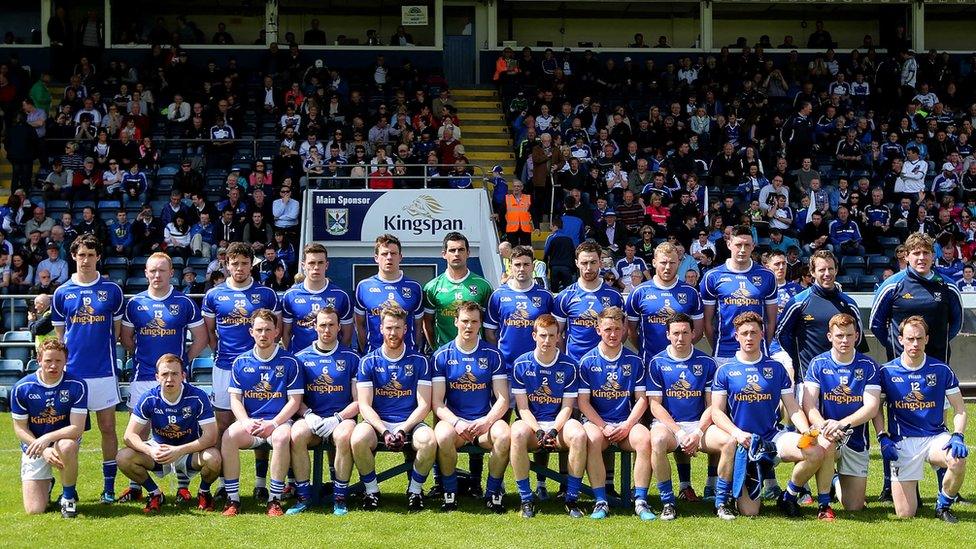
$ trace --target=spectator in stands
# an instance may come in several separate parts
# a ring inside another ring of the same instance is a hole
[[[27,294],[34,281],[34,270],[23,253],[18,252],[9,256],[9,282],[8,291],[12,294]]]
[[[506,196],[504,209],[502,213],[505,220],[505,226],[506,240],[514,246],[525,245],[531,245],[531,238],[533,227],[531,210],[532,204],[532,196],[523,193],[523,183],[516,179],[511,183],[511,193]]]
[[[34,338],[35,345],[38,345],[46,339],[56,336],[51,318],[51,295],[53,295],[53,288],[50,292],[44,291],[40,292],[33,300],[33,307],[28,309],[28,324],[27,328]]]
[[[35,206],[33,210],[33,214],[32,218],[26,221],[24,228],[25,232],[29,234],[35,231],[39,232],[42,238],[46,238],[49,236],[51,228],[55,225],[55,221],[46,215],[46,211],[44,206]]]
[[[211,221],[211,214],[209,210],[201,210],[198,216],[198,222],[191,227],[190,234],[191,234],[190,247],[193,255],[197,257],[202,257],[209,259],[213,256],[216,249],[217,244],[215,231],[216,227]]]
[[[615,210],[608,210],[603,213],[603,221],[597,228],[595,232],[595,239],[601,246],[608,250],[616,257],[623,253],[625,244],[629,241],[629,234],[626,228],[621,224],[617,222],[617,216]]]
[[[132,225],[127,219],[127,213],[125,209],[120,209],[116,214],[116,221],[109,227],[110,245],[107,250],[109,255],[128,258],[132,257],[133,238]]]
[[[566,287],[572,284],[575,279],[575,246],[571,237],[563,232],[562,219],[556,216],[551,223],[553,231],[547,239],[544,248],[544,262],[549,268],[549,290],[557,293]]]
[[[154,216],[152,208],[148,205],[144,205],[132,226],[133,241],[133,255],[148,255],[154,252],[162,250],[164,234],[164,227],[159,219]]]
[[[220,220],[216,223],[215,232],[217,241],[220,248],[225,248],[231,243],[241,241],[243,236],[243,228],[238,221],[233,208],[223,208]]]
[[[310,23],[311,28],[305,31],[303,37],[303,44],[308,45],[327,45],[327,40],[325,31],[319,28],[320,26],[320,22],[318,18],[313,18]]]
[[[190,247],[191,239],[191,228],[187,222],[185,215],[181,213],[176,215],[171,222],[166,225],[164,231],[164,241],[166,248],[166,253],[173,257],[181,257],[184,259],[188,258],[192,252]]]
[[[70,194],[65,197],[72,201],[89,200],[93,200],[97,199],[102,188],[102,174],[95,169],[94,158],[89,156],[85,158],[81,169],[74,171],[73,174]]]
[[[300,206],[297,200],[292,199],[293,192],[291,186],[283,185],[279,192],[281,197],[273,202],[272,207],[275,227],[284,231],[290,236],[295,235],[298,227],[300,216]]]
[[[134,159],[130,165],[128,171],[123,175],[122,182],[123,201],[126,205],[133,204],[141,204],[146,201],[146,196],[149,186],[148,175],[140,170],[140,162]]]
[[[169,123],[171,131],[175,131],[182,132],[190,120],[191,114],[191,105],[183,100],[183,96],[178,93],[173,95],[173,102],[167,107],[166,117]]]
[[[170,193],[170,198],[168,203],[163,206],[160,212],[160,221],[165,226],[172,222],[176,216],[181,215],[186,216],[190,213],[188,208],[182,199],[183,195],[181,191],[177,189],[173,189]]]
[[[94,207],[88,206],[82,209],[82,217],[81,221],[77,223],[76,228],[78,235],[88,234],[92,234],[101,242],[107,241],[107,231],[104,223],[96,216]]]
[[[186,196],[190,196],[195,193],[202,193],[204,189],[204,180],[200,172],[192,168],[192,162],[188,159],[184,159],[180,165],[180,171],[175,175],[173,183],[173,188],[181,192]]]
[[[5,247],[0,247],[0,294],[5,294],[9,293],[9,288],[11,280],[11,274],[10,259],[12,254]]]
[[[825,30],[823,21],[817,20],[815,23],[815,30],[809,37],[807,47],[813,49],[825,49],[834,47],[832,36],[829,32]]]
[[[264,214],[260,211],[253,211],[250,216],[250,221],[244,225],[243,232],[243,242],[251,245],[256,244],[267,245],[273,241],[273,234],[271,224],[264,218]]]

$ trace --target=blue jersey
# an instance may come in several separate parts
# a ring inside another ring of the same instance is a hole
[[[560,352],[551,363],[542,364],[536,358],[533,350],[516,359],[512,373],[512,391],[514,395],[523,394],[527,396],[529,409],[537,421],[554,421],[562,408],[563,398],[577,398],[578,383],[577,363],[569,356]]]
[[[94,282],[87,284],[78,283],[72,278],[55,290],[51,305],[51,319],[54,326],[63,326],[65,335],[63,340],[69,351],[66,369],[81,379],[101,378],[114,376],[116,364],[116,338],[114,322],[122,319],[124,300],[122,289],[115,283],[99,276]]]
[[[598,314],[606,308],[614,306],[623,307],[623,299],[619,292],[601,281],[597,289],[590,291],[585,289],[577,282],[562,290],[555,298],[553,314],[559,322],[566,324],[566,353],[576,362],[600,342],[600,337],[596,330]]]
[[[960,393],[958,378],[946,363],[926,355],[924,364],[916,369],[911,369],[903,365],[900,357],[883,365],[880,374],[880,383],[887,411],[887,429],[895,437],[924,437],[936,435],[947,431],[945,420],[945,407],[948,395]]]
[[[729,267],[727,263],[706,272],[701,283],[701,296],[705,305],[716,306],[718,330],[714,347],[714,357],[733,357],[740,346],[734,338],[734,319],[739,315],[746,312],[755,312],[766,321],[765,305],[778,304],[778,295],[775,277],[771,271],[755,263],[746,271],[738,271]]]
[[[783,312],[787,304],[795,295],[803,290],[803,287],[794,282],[789,282],[777,286],[777,298],[778,318]],[[778,339],[774,338],[770,345],[769,352],[771,354],[784,350]]]
[[[185,372],[189,370],[185,344],[188,329],[203,325],[203,320],[197,307],[191,300],[178,290],[172,288],[164,298],[159,299],[152,297],[147,290],[131,298],[126,305],[122,321],[123,325],[134,330],[135,348],[134,359],[135,381],[155,381],[156,362],[162,354],[171,353],[180,357],[183,361]]]
[[[420,387],[431,385],[431,373],[428,360],[423,356],[405,348],[402,355],[395,360],[385,355],[382,345],[361,359],[357,380],[360,387],[371,387],[373,391],[372,407],[384,422],[397,423],[405,421],[418,406],[417,393]]]
[[[11,390],[10,401],[11,417],[16,420],[26,420],[30,431],[36,438],[70,425],[70,414],[88,414],[87,403],[87,388],[84,382],[68,373],[64,373],[58,383],[51,385],[43,384],[36,372],[26,376],[18,381]],[[27,448],[21,443],[22,450]]]
[[[694,349],[689,357],[682,359],[674,358],[669,347],[652,357],[647,366],[647,379],[648,395],[661,397],[662,405],[676,422],[699,421],[706,408],[706,393],[711,393],[716,371],[715,361],[701,350]]]
[[[530,289],[523,291],[513,289],[508,285],[502,285],[492,293],[489,299],[483,324],[485,328],[497,330],[497,342],[499,351],[510,374],[514,360],[535,348],[535,343],[532,337],[534,322],[541,314],[551,313],[553,308],[553,297],[551,293],[538,285],[533,285]]]
[[[652,279],[637,286],[627,297],[625,308],[628,320],[637,323],[641,355],[645,362],[668,346],[666,322],[671,315],[679,312],[687,314],[696,320],[703,318],[703,308],[699,293],[694,287],[677,280],[669,287],[662,288]]]
[[[317,313],[320,309],[331,307],[337,311],[341,325],[351,325],[353,321],[353,313],[350,299],[347,293],[336,285],[327,281],[326,286],[316,292],[308,290],[304,282],[297,284],[285,292],[282,298],[283,321],[291,326],[291,338],[289,348],[294,353],[304,350],[316,340],[315,321]]]
[[[605,356],[598,346],[586,354],[579,362],[579,381],[578,392],[588,394],[593,407],[604,422],[619,423],[627,420],[633,407],[635,393],[645,393],[645,369],[639,356],[631,350],[623,347],[618,355],[612,358]]]
[[[241,354],[233,362],[228,393],[241,395],[243,403],[249,417],[253,419],[272,420],[285,408],[289,395],[300,395],[304,393],[302,377],[299,364],[295,357],[279,347],[275,345],[274,353],[269,359],[263,360],[256,356],[253,348]]]
[[[835,360],[830,350],[817,356],[810,362],[803,381],[807,385],[815,387],[819,390],[818,409],[824,419],[840,420],[858,411],[863,405],[865,391],[880,392],[879,375],[880,366],[871,358],[858,352],[850,363],[841,363]],[[863,424],[853,428],[853,432],[847,444],[852,450],[863,451],[869,447],[867,425]]]
[[[202,433],[202,426],[216,421],[214,412],[208,393],[184,381],[178,399],[172,403],[166,400],[162,393],[162,388],[158,385],[145,393],[132,411],[133,418],[141,425],[151,425],[151,438],[159,444],[178,445],[190,443],[198,439]]]
[[[423,292],[420,284],[402,275],[395,281],[385,281],[375,275],[361,281],[357,286],[354,297],[354,310],[356,314],[364,315],[366,320],[367,347],[363,352],[369,352],[381,347],[383,343],[381,329],[380,314],[384,306],[391,304],[397,304],[409,313],[404,341],[410,351],[416,347],[415,320],[424,317]]]
[[[202,306],[202,316],[215,319],[217,340],[217,347],[215,351],[215,367],[228,370],[236,358],[253,347],[253,340],[249,332],[251,324],[251,315],[258,309],[268,309],[277,313],[281,311],[279,299],[273,290],[254,281],[246,288],[236,290],[224,282],[208,291],[204,298]]]
[[[457,348],[456,340],[449,342],[436,351],[433,357],[433,382],[445,382],[445,400],[447,408],[462,420],[476,420],[487,415],[492,407],[493,395],[492,387],[494,379],[508,380],[507,372],[498,350],[486,342],[479,339],[477,347],[469,353]]]
[[[320,416],[328,418],[341,411],[353,401],[357,374],[360,362],[359,356],[346,346],[338,345],[329,352],[319,351],[314,344],[295,355],[301,368],[304,391],[304,402],[307,407]]]
[[[792,394],[793,387],[785,368],[778,362],[763,355],[758,361],[751,363],[742,361],[737,357],[717,369],[712,390],[713,395],[727,395],[728,414],[735,426],[748,433],[754,434],[769,442],[776,433],[779,419],[778,409],[782,395]]]
[[[632,261],[628,261],[626,257],[619,260],[615,263],[615,268],[621,280],[628,280],[634,271],[637,271],[642,273],[648,271],[647,263],[641,257],[635,257]]]

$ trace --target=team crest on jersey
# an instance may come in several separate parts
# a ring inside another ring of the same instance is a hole
[[[609,296],[603,296],[602,295],[601,300],[603,307],[610,307],[611,305],[611,301]]]
[[[104,302],[108,300],[108,292],[103,290],[98,290],[97,293],[97,299],[100,301]]]
[[[699,377],[703,375],[703,365],[701,364],[693,364],[692,367],[693,376]]]
[[[482,370],[487,370],[489,366],[487,357],[479,357],[478,360],[478,367]]]
[[[276,365],[275,368],[275,376],[276,378],[280,378],[284,377],[285,374],[283,365]]]
[[[346,361],[343,359],[338,359],[340,360],[336,360],[335,364],[337,372],[342,372],[346,370]]]
[[[408,287],[402,287],[401,290],[403,297],[408,299],[411,298],[412,294],[412,288]]]
[[[62,389],[59,393],[59,401],[62,403],[68,403],[70,400],[70,391],[66,389]]]
[[[762,277],[760,276],[754,276],[751,278],[753,285],[758,286],[762,284]]]
[[[473,284],[472,284],[468,286],[468,289],[470,293],[476,296],[479,292],[479,289],[477,285]]]
[[[533,296],[531,299],[533,306],[537,308],[542,306],[541,297],[539,296]]]
[[[630,364],[625,362],[622,366],[622,368],[623,376],[628,377],[630,376],[632,372],[632,368]]]
[[[853,371],[854,375],[854,379],[857,381],[862,381],[864,378],[864,374],[863,369],[859,368],[858,368]]]
[[[555,373],[555,381],[557,384],[561,384],[565,383],[565,372],[560,371]]]
[[[942,292],[933,292],[933,297],[934,301],[939,302],[943,301],[942,300]]]
[[[687,295],[683,293],[676,294],[676,298],[679,304],[683,304],[681,305],[687,304]]]
[[[191,406],[186,406],[182,408],[182,412],[183,418],[188,418],[192,417],[193,413],[192,408]]]
[[[937,375],[933,373],[931,374],[926,374],[925,378],[926,382],[926,385],[930,387],[935,387],[937,384]]]
[[[170,304],[169,306],[170,314],[174,316],[176,316],[180,314],[180,306],[177,304]]]
[[[349,212],[348,208],[326,208],[326,229],[328,234],[335,236],[340,236],[346,234],[349,229]]]
[[[767,379],[772,379],[773,375],[773,368],[769,367],[764,367],[763,370],[763,376]]]
[[[414,365],[409,363],[405,365],[404,370],[404,375],[409,377],[414,375]]]
[[[251,300],[252,304],[260,304],[261,300],[261,295],[259,294],[251,294]]]
[[[336,308],[336,298],[334,297],[328,297],[327,296],[325,305],[328,309],[328,307]]]

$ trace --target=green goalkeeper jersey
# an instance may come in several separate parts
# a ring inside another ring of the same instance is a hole
[[[457,329],[454,323],[457,315],[457,306],[464,301],[473,301],[485,308],[493,289],[487,280],[470,271],[462,280],[456,281],[450,278],[446,272],[429,281],[423,288],[425,313],[434,315],[434,328],[437,348],[455,339],[457,335]]]

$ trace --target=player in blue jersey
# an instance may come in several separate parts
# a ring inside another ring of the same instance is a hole
[[[645,367],[639,356],[623,346],[626,330],[625,318],[622,308],[609,306],[598,315],[598,329],[601,339],[600,343],[583,357],[579,364],[578,405],[585,419],[584,428],[588,438],[587,472],[596,502],[590,518],[602,519],[610,515],[606,489],[606,472],[602,454],[613,444],[622,450],[635,453],[634,471],[635,513],[641,520],[652,520],[657,517],[648,506],[647,495],[651,472],[651,443],[650,432],[640,421],[647,409],[645,394]]]
[[[308,449],[324,442],[331,442],[332,476],[334,487],[334,514],[338,516],[347,514],[348,485],[352,470],[351,437],[359,411],[356,388],[356,377],[360,361],[359,356],[346,346],[338,343],[342,330],[341,317],[336,309],[326,306],[317,310],[315,318],[316,341],[295,356],[301,367],[304,386],[304,399],[298,414],[302,416],[292,427],[291,458],[299,501],[285,513],[291,515],[307,511],[311,495],[310,476],[311,468]]]
[[[39,345],[37,353],[39,366],[37,371],[22,378],[13,387],[10,394],[10,404],[14,433],[19,441],[22,453],[20,470],[24,509],[27,514],[41,514],[47,509],[54,479],[53,468],[58,470],[64,493],[59,502],[62,518],[74,518],[77,513],[77,483],[79,446],[87,417],[87,388],[84,381],[64,371],[69,351],[59,340],[49,339]]]
[[[777,290],[777,320],[782,315],[786,304],[804,288],[795,282],[786,280],[787,268],[786,253],[781,250],[773,250],[763,255],[763,265],[774,274]],[[790,355],[784,351],[777,339],[774,336],[768,351],[769,356],[783,364],[790,376],[794,380],[794,363]]]
[[[232,364],[230,391],[231,408],[236,420],[223,434],[221,448],[227,500],[223,516],[237,516],[241,509],[239,486],[240,464],[240,449],[256,448],[270,443],[272,451],[270,465],[271,478],[267,509],[268,516],[280,516],[284,514],[280,500],[285,487],[285,482],[290,460],[291,419],[299,410],[304,392],[302,375],[297,359],[277,345],[279,333],[279,317],[269,309],[259,309],[252,315],[250,332],[254,343],[253,348],[237,357]]]
[[[535,319],[533,333],[536,348],[517,359],[513,366],[512,377],[512,389],[515,399],[518,418],[512,426],[512,442],[510,458],[521,501],[521,516],[528,519],[535,516],[535,496],[529,482],[529,452],[542,449],[568,451],[568,472],[565,507],[571,517],[580,518],[584,515],[577,502],[586,466],[587,437],[580,422],[572,418],[578,387],[577,363],[560,351],[558,322],[553,315],[545,314]],[[587,268],[599,269],[596,265]]]
[[[945,522],[954,523],[959,520],[950,509],[964,480],[968,450],[963,437],[967,424],[967,413],[957,378],[948,365],[924,352],[928,343],[928,325],[921,316],[910,316],[899,324],[899,344],[902,349],[901,356],[883,365],[880,375],[881,390],[884,396],[887,427],[880,413],[873,420],[883,456],[891,461],[892,494],[896,515],[902,518],[915,516],[918,506],[917,485],[924,475],[924,467],[927,462],[934,467],[946,469],[936,503],[936,516]],[[945,418],[946,402],[952,408],[952,434],[947,428]]]
[[[130,382],[128,408],[133,410],[144,394],[160,384],[156,379],[156,362],[161,355],[172,353],[179,357],[186,366],[208,346],[209,341],[206,329],[198,308],[194,302],[172,286],[173,267],[171,258],[163,252],[156,252],[147,260],[145,272],[150,288],[132,297],[126,304],[120,337],[123,346],[133,355],[134,369],[134,379]],[[142,499],[141,484],[131,481],[129,487],[119,495],[118,502],[136,501]],[[177,475],[180,484],[176,497],[177,501],[183,503],[190,501],[192,496],[187,488],[188,477]],[[186,349],[187,332],[191,335],[191,345]]]
[[[511,275],[507,283],[496,289],[489,299],[485,314],[484,324],[484,336],[488,342],[497,345],[509,373],[516,358],[534,349],[535,344],[532,338],[533,323],[540,315],[552,312],[553,297],[550,292],[536,284],[533,277],[533,265],[534,259],[532,247],[518,246],[512,250],[511,263]]]
[[[704,332],[711,345],[718,366],[733,359],[738,348],[735,337],[734,319],[746,312],[755,312],[763,321],[768,344],[775,330],[778,305],[776,280],[772,272],[754,262],[752,256],[755,246],[751,228],[739,225],[733,229],[730,242],[731,258],[721,265],[706,272],[701,282],[701,294],[704,306]]]
[[[379,268],[377,274],[363,280],[357,285],[353,299],[355,325],[359,348],[364,354],[381,347],[384,340],[381,328],[380,314],[386,306],[395,304],[407,311],[411,318],[407,320],[404,342],[411,351],[419,347],[423,333],[423,296],[421,284],[406,277],[400,269],[402,258],[402,248],[399,239],[392,235],[387,234],[377,237],[374,247],[374,260]]]
[[[821,431],[820,443],[829,451],[817,476],[819,519],[829,521],[834,520],[836,514],[830,507],[830,493],[835,461],[839,480],[838,498],[845,510],[859,510],[864,508],[868,472],[869,452],[867,424],[878,412],[880,400],[879,366],[873,359],[856,351],[856,344],[860,338],[858,321],[851,314],[837,313],[828,322],[828,337],[832,349],[812,359],[803,380],[805,394],[802,406],[813,427]]]
[[[51,320],[59,337],[69,349],[67,369],[72,375],[85,381],[87,388],[87,403],[89,410],[95,411],[101,438],[103,481],[102,503],[112,503],[115,499],[116,456],[118,449],[118,437],[116,431],[115,406],[121,401],[116,374],[116,342],[120,329],[124,303],[123,290],[115,283],[102,277],[96,269],[102,253],[102,244],[92,235],[82,235],[75,239],[70,246],[70,253],[77,266],[77,272],[63,285],[56,289],[52,298]]]
[[[564,335],[563,344],[567,355],[576,362],[599,343],[600,338],[596,330],[596,317],[605,308],[613,306],[623,307],[622,295],[615,289],[605,284],[600,276],[601,248],[597,243],[585,242],[576,247],[576,265],[580,273],[577,282],[562,290],[555,298],[553,313]]]
[[[505,509],[502,501],[503,479],[510,452],[510,429],[505,417],[509,409],[509,390],[508,375],[501,355],[497,349],[481,339],[482,310],[478,302],[464,301],[457,307],[455,321],[458,334],[455,339],[438,349],[433,356],[432,396],[434,413],[438,420],[435,430],[443,488],[442,512],[456,510],[458,486],[456,468],[458,456],[457,449],[466,444],[474,444],[490,452],[488,481],[485,493],[487,507],[497,513],[504,513]]]
[[[282,297],[283,327],[281,342],[283,347],[296,354],[305,349],[318,339],[316,325],[317,311],[331,306],[339,315],[341,326],[340,339],[342,345],[347,347],[352,343],[353,321],[353,314],[351,301],[347,293],[329,280],[326,275],[329,266],[327,249],[322,244],[312,243],[305,246],[303,251],[302,268],[304,280],[286,291]]]
[[[799,517],[801,511],[797,500],[803,485],[818,472],[825,456],[825,451],[819,444],[810,444],[800,449],[801,433],[810,437],[810,427],[805,415],[796,402],[791,381],[785,369],[779,362],[764,356],[762,351],[764,320],[759,314],[751,311],[736,316],[733,325],[735,337],[740,349],[730,361],[718,367],[713,385],[711,410],[713,423],[731,435],[731,441],[724,447],[720,461],[715,503],[718,515],[724,519],[735,518],[727,506],[729,498],[735,498],[740,515],[757,516],[761,508],[761,499],[752,497],[753,491],[748,483],[740,494],[730,494],[734,462],[737,447],[749,448],[754,437],[774,446],[780,460],[795,464],[786,489],[779,497],[777,505],[788,517]],[[798,433],[778,429],[779,413],[778,409],[781,402]]]
[[[224,433],[234,419],[229,391],[233,361],[241,354],[253,348],[253,339],[250,333],[251,319],[254,312],[260,309],[267,309],[280,316],[280,304],[276,293],[268,287],[260,285],[252,276],[253,251],[247,244],[234,242],[227,249],[227,268],[231,275],[227,280],[208,291],[202,303],[202,315],[209,334],[210,343],[215,352],[213,378],[213,401],[218,427],[218,447],[222,442]],[[255,466],[257,479],[254,494],[256,499],[267,499],[268,492],[265,486],[268,467],[268,456],[266,450],[262,448],[256,451]],[[220,488],[218,496],[224,491]]]
[[[668,454],[674,452],[679,475],[683,464],[690,469],[689,459],[701,451],[709,456],[707,494],[715,491],[718,457],[729,440],[729,434],[712,424],[710,407],[712,385],[716,369],[714,360],[705,353],[693,347],[694,319],[683,313],[676,313],[666,321],[667,337],[670,344],[647,363],[646,385],[650,410],[654,418],[651,428],[653,468],[663,506],[660,517],[663,521],[677,518],[677,499],[693,500],[689,497],[675,497]],[[691,489],[690,483],[681,487],[682,494]],[[684,460],[678,461],[678,455],[684,455]]]
[[[375,471],[375,449],[380,441],[390,450],[398,451],[410,444],[416,454],[408,486],[408,508],[412,511],[423,511],[423,486],[434,462],[437,450],[434,432],[424,421],[431,408],[431,373],[427,359],[411,350],[405,340],[409,332],[408,327],[417,317],[395,304],[384,307],[379,314],[383,343],[362,359],[357,377],[357,392],[362,421],[354,430],[351,444],[355,463],[366,491],[362,505],[364,510],[372,511],[379,508],[379,489]]]
[[[183,360],[175,354],[165,353],[158,358],[156,365],[157,386],[145,392],[133,408],[123,439],[127,446],[120,451],[117,458],[120,468],[126,476],[145,488],[149,496],[143,511],[148,514],[159,513],[165,498],[151,474],[162,478],[171,472],[189,477],[201,474],[201,484],[197,499],[199,510],[213,510],[213,499],[209,488],[220,473],[221,457],[217,447],[217,429],[215,415],[207,393],[187,382]],[[144,440],[146,429],[150,431],[150,437]]]

